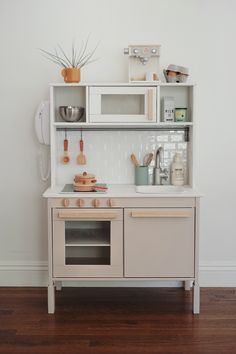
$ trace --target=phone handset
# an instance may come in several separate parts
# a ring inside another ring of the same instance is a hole
[[[44,181],[48,180],[48,179],[50,175],[50,161],[49,152],[44,150],[46,149],[41,145],[50,145],[50,105],[49,101],[42,101],[39,105],[36,112],[35,119],[35,129],[36,135],[40,144],[39,153],[39,167],[41,178]],[[47,160],[44,164],[44,160]]]
[[[49,101],[43,101],[39,104],[35,117],[35,129],[36,133],[39,143],[47,145],[50,145],[50,105]]]

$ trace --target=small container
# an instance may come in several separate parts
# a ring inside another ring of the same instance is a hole
[[[163,97],[162,105],[163,109],[162,115],[163,117],[163,121],[166,122],[174,122],[175,108],[175,101],[174,97],[164,96],[166,97]]]
[[[135,169],[135,185],[148,185],[149,183],[149,167],[147,166],[136,166]]]
[[[178,122],[186,122],[187,120],[187,108],[175,108],[175,121]]]
[[[183,67],[178,65],[172,64],[170,64],[164,72],[165,77],[167,82],[172,83],[184,83],[187,81],[189,74],[189,70],[187,67]]]
[[[182,160],[181,155],[179,152],[177,152],[174,157],[173,161],[171,165],[171,184],[176,186],[180,186],[184,185],[185,177],[184,168],[184,164]]]

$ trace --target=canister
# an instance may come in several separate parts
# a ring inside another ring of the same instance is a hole
[[[187,120],[187,108],[175,108],[175,121],[178,122],[186,122]]]
[[[147,166],[136,166],[135,169],[135,185],[148,185],[149,183],[149,173],[148,175],[149,167]]]

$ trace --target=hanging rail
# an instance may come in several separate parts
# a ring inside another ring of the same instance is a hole
[[[71,127],[57,127],[56,130],[59,131],[184,131],[185,133],[185,142],[189,142],[189,126],[181,127],[176,127],[178,126],[172,127],[166,127],[162,126],[156,127],[120,127],[116,126],[116,127]]]
[[[173,126],[175,127],[166,127],[162,126],[156,127],[120,127],[116,126],[116,127],[68,127],[57,127],[56,130],[59,131],[66,131],[64,130],[71,131],[119,131],[167,131],[189,131],[189,126],[181,127]]]

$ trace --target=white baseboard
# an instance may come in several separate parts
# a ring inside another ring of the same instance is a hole
[[[47,273],[48,267],[46,261],[32,261],[22,262],[18,261],[18,262],[14,261],[10,262],[11,261],[0,261],[0,286],[47,286],[47,278],[48,274]]]
[[[42,287],[47,286],[47,261],[29,262],[20,262],[0,261],[0,286],[37,286]],[[201,262],[199,271],[200,285],[202,287],[236,287],[236,262]],[[118,287],[120,286],[125,287],[129,286],[136,287],[155,287],[159,286],[176,287],[182,286],[182,282],[167,281],[130,281],[132,282],[123,281],[111,282],[107,281],[103,282],[93,281],[81,281],[77,283],[71,282],[66,282],[68,286],[74,286],[72,285],[91,287],[98,286],[111,287]]]
[[[236,287],[236,262],[232,261],[223,261],[219,262],[202,262],[200,263],[199,272],[199,278],[200,286],[203,287]]]

